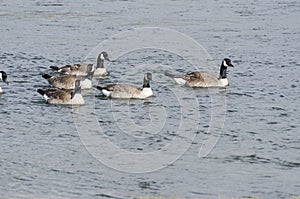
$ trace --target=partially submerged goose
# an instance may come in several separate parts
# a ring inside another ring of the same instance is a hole
[[[222,62],[220,69],[220,73],[219,78],[218,78],[211,74],[206,72],[193,72],[183,75],[176,75],[166,72],[165,71],[165,75],[170,77],[174,79],[176,83],[183,85],[185,85],[191,87],[225,87],[228,85],[227,72],[227,67],[233,67],[233,66],[230,59],[229,58],[225,58]]]
[[[83,98],[81,94],[80,80],[77,80],[75,83],[75,89],[73,90],[74,91],[55,88],[45,89],[47,90],[38,89],[37,92],[42,95],[45,99],[47,103],[52,104],[57,104],[76,105],[82,105],[85,103]]]
[[[90,64],[75,64],[71,65],[67,65],[60,67],[54,66],[50,66],[50,68],[59,72],[63,74],[75,75],[79,76],[83,76],[87,75],[87,66]],[[108,73],[106,69],[104,67],[104,60],[110,61],[108,57],[108,56],[107,52],[101,52],[98,56],[97,61],[97,63],[96,67],[93,67],[94,72],[94,76],[104,76],[108,75]]]
[[[100,90],[102,93],[104,95],[108,97],[115,98],[126,98],[124,99],[134,98],[143,99],[152,96],[153,94],[152,90],[150,86],[150,80],[152,80],[152,75],[151,73],[147,73],[144,77],[143,88],[138,87],[133,85],[125,84],[111,84],[103,86],[96,86],[96,88]]]
[[[7,73],[3,71],[0,71],[0,81],[2,81],[6,83],[7,84],[8,84],[7,79]],[[1,87],[0,88],[0,93],[3,93],[3,91]]]
[[[92,87],[92,80],[94,72],[93,69],[93,65],[91,64],[90,63],[87,67],[87,75],[84,77],[78,77],[75,75],[69,75],[57,76],[53,76],[46,74],[42,75],[42,77],[46,79],[51,85],[57,88],[64,89],[74,89],[76,80],[81,80],[80,84],[82,89],[88,89]]]

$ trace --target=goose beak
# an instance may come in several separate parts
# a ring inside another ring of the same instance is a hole
[[[233,67],[234,67],[234,65],[230,63],[228,66]]]

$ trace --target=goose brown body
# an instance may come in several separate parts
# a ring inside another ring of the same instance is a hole
[[[88,89],[92,87],[92,76],[93,78],[92,64],[89,64],[87,70],[88,70],[87,73],[89,74],[84,77],[79,77],[75,75],[69,75],[57,76],[53,76],[46,74],[45,73],[42,77],[46,79],[49,83],[51,85],[57,88],[64,89],[74,89],[76,80],[81,80],[81,88],[84,89]]]
[[[62,89],[56,88],[52,88],[44,90],[40,89],[37,90],[38,93],[42,95],[45,99],[47,103],[52,104],[57,104],[76,105],[80,105],[84,104],[84,100],[81,94],[80,82],[81,81],[77,80],[75,89],[73,91],[69,90]]]
[[[150,87],[150,80],[152,80],[152,76],[151,73],[147,73],[145,77],[144,78],[143,88],[138,87],[134,85],[126,84],[110,84],[103,86],[96,86],[96,88],[100,90],[105,96],[113,98],[123,98],[127,99],[132,98],[143,99],[149,97],[153,95],[153,92],[151,88]]]
[[[59,72],[63,74],[74,75],[79,76],[83,76],[87,75],[87,71],[88,67],[90,64],[83,63],[79,63],[77,64],[70,64],[63,66],[59,67],[55,66],[50,66],[50,68]],[[94,76],[104,76],[108,75],[108,73],[106,69],[104,67],[104,60],[110,61],[106,52],[102,52],[98,55],[97,62],[97,66],[93,65],[93,67],[92,71],[94,71]]]
[[[220,73],[219,78],[207,72],[192,72],[182,75],[178,75],[172,74],[168,72],[165,72],[165,75],[170,77],[174,79],[176,83],[184,85],[191,87],[207,88],[208,87],[225,87],[228,85],[227,72],[227,67],[229,66],[233,67],[233,66],[230,59],[226,58],[225,58],[222,63],[220,69]]]

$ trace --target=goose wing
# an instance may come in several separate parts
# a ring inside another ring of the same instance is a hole
[[[111,93],[111,97],[116,98],[135,98],[135,96],[138,96],[142,91],[142,89],[136,86],[132,85],[125,84],[121,84],[119,85],[115,85],[114,88],[113,92]]]
[[[101,90],[104,95],[109,96],[113,98],[132,98],[138,94],[142,93],[142,89],[136,86],[127,84],[109,84],[111,85],[101,86],[97,86],[98,89]]]
[[[36,91],[43,96],[47,102],[47,103],[52,104],[66,104],[70,102],[71,100],[71,91],[54,88],[53,88],[45,90],[39,89]]]
[[[134,93],[142,91],[143,90],[139,87],[133,85],[125,84],[119,84],[118,86],[118,84],[114,86],[114,92],[119,92],[130,93]]]
[[[55,87],[65,89],[74,89],[75,85],[75,82],[77,78],[76,79],[76,75],[63,75],[65,76],[54,77],[49,79],[49,83]]]
[[[48,100],[54,100],[67,101],[71,99],[71,91],[67,90],[65,90],[54,88],[50,88],[52,89],[48,89],[45,91],[45,95],[50,99]]]
[[[192,72],[187,74],[182,77],[186,80],[186,84],[191,87],[208,87],[217,86],[218,84],[218,78],[211,74],[206,72]]]
[[[86,73],[88,64],[74,64],[70,65],[71,64],[60,67],[53,66],[49,67],[59,72],[64,74],[79,75],[85,75]]]

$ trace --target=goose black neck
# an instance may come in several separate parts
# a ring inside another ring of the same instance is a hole
[[[97,59],[97,68],[104,68],[104,60],[101,59],[101,55],[99,55]]]
[[[144,78],[143,88],[150,88],[150,81],[148,79]]]
[[[71,95],[71,99],[73,99],[76,94],[80,94],[81,92],[81,87],[75,87],[74,91],[72,91]]]
[[[222,64],[220,68],[220,79],[223,79],[227,78],[227,67]]]
[[[88,79],[92,81],[93,75],[94,75],[94,71],[92,72],[88,72],[88,73],[84,78],[84,79]]]

